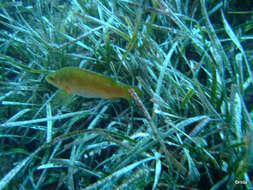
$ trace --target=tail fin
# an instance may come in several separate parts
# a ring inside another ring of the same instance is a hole
[[[135,92],[136,92],[140,99],[144,98],[142,97],[142,93],[140,89],[137,87],[132,87],[134,86],[130,87],[129,89],[133,88]],[[132,97],[131,98],[132,100]]]

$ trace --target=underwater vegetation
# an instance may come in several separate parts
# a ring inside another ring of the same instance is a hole
[[[253,72],[253,11],[250,1],[194,0],[140,0],[136,1],[124,0],[113,1],[99,0],[48,1],[38,0],[1,0],[0,7],[0,143],[0,189],[68,189],[72,190],[113,189],[253,189],[253,171]]]

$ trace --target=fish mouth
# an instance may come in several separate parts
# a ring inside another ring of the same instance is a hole
[[[52,76],[46,76],[46,81],[52,84],[54,80],[54,77]]]

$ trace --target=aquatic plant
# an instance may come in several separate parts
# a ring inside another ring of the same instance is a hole
[[[253,20],[249,1],[197,1],[183,0],[171,1],[162,0],[144,1],[130,1],[126,0],[112,1],[100,0],[48,1],[15,0],[0,2],[0,58],[1,62],[0,97],[0,124],[1,156],[0,189],[153,189],[252,189],[253,146],[252,105],[253,86],[252,69],[253,55],[252,46]],[[117,82],[121,81],[130,86],[137,86],[143,93],[142,99],[130,89],[132,100],[111,101],[98,98],[85,98],[73,95],[69,96],[46,82],[45,78],[49,72],[58,70],[64,67],[80,67],[108,76]]]

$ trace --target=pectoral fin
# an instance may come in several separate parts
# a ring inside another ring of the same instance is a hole
[[[72,94],[74,92],[66,85],[63,86],[63,87],[65,91],[69,94]]]

